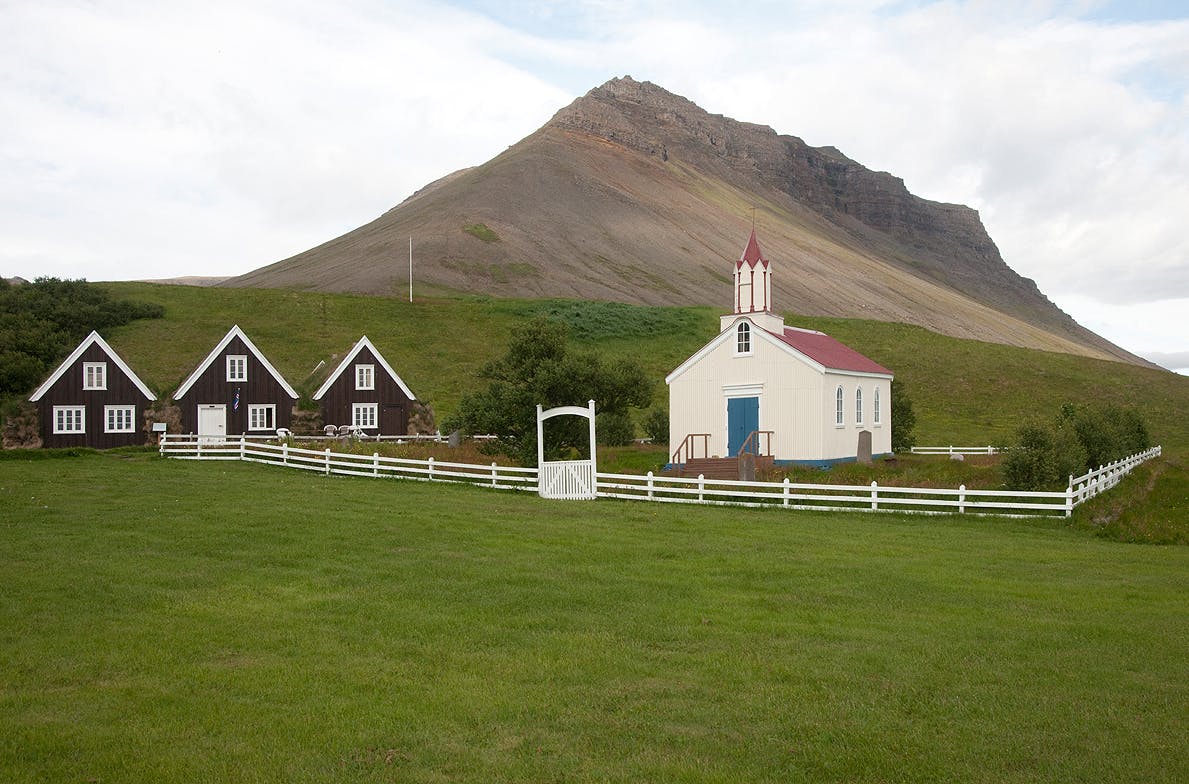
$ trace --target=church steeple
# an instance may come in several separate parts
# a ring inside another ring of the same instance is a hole
[[[735,302],[734,313],[739,314],[771,311],[771,264],[761,253],[754,227],[740,259],[735,264],[734,280],[735,288]]]
[[[747,243],[740,257],[734,264],[734,303],[733,314],[721,316],[721,328],[726,329],[744,316],[757,326],[780,335],[784,328],[783,318],[774,313],[772,299],[772,265],[762,252],[753,226]]]

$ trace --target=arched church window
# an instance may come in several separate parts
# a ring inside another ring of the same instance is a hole
[[[857,388],[855,395],[855,423],[861,425],[863,422],[863,396],[861,388]]]
[[[836,388],[836,425],[840,426],[844,425],[844,393],[841,385]]]
[[[743,321],[738,324],[737,331],[737,345],[736,354],[751,354],[751,328],[748,322]]]

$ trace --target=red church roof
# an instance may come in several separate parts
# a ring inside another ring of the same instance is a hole
[[[824,333],[789,327],[785,327],[783,334],[769,332],[774,336],[827,369],[893,375],[891,371]]]
[[[739,262],[737,262],[737,267],[741,267],[745,263],[753,267],[758,263],[762,264],[765,268],[769,265],[769,261],[763,257],[759,246],[754,228],[753,228],[742,256]]]

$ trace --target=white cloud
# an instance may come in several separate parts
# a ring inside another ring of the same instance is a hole
[[[0,61],[6,79],[0,103],[9,122],[0,132],[1,228],[7,240],[0,256],[6,274],[86,276],[93,279],[242,272],[320,243],[381,213],[424,184],[460,167],[479,164],[542,124],[571,97],[543,79],[507,65],[484,50],[514,45],[516,36],[480,18],[430,4],[210,3],[146,4],[110,2],[86,6],[52,2],[0,8],[1,26],[10,31]]]
[[[481,0],[457,8],[419,0],[136,3],[129,0],[0,4],[0,117],[0,271],[7,275],[55,274],[94,279],[243,272],[322,242],[372,218],[423,185],[456,169],[483,162],[537,128],[577,95],[618,74],[653,81],[714,111],[838,148],[866,166],[899,174],[919,196],[976,206],[1008,262],[1058,302],[1089,303],[1073,315],[1085,321],[1098,309],[1189,299],[1189,240],[1179,225],[1189,206],[1189,18],[1146,22],[1106,21],[1126,6],[1093,2],[904,2],[816,0],[695,5],[667,1],[510,4]],[[1105,323],[1099,331],[1133,349],[1179,351],[1187,341],[1164,347]]]

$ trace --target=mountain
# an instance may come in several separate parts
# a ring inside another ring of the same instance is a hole
[[[559,111],[545,126],[483,165],[458,171],[430,184],[370,223],[303,253],[220,284],[398,295],[407,287],[408,241],[413,237],[416,287],[423,293],[458,291],[504,296],[581,298],[664,305],[707,304],[730,308],[732,262],[739,257],[753,221],[765,254],[774,263],[774,301],[781,312],[907,322],[949,335],[1139,363],[1145,362],[1077,324],[1005,263],[974,209],[920,199],[891,174],[871,171],[832,147],[814,147],[770,128],[712,114],[658,86],[626,77],[611,80]]]

